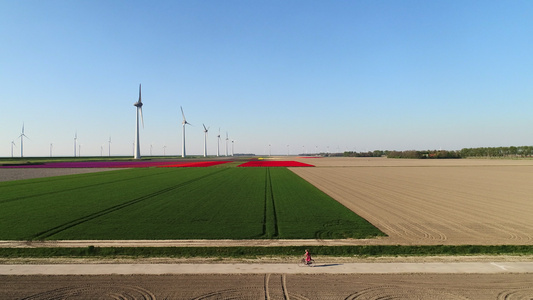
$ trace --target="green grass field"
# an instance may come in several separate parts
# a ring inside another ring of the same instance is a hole
[[[142,168],[67,176],[6,182],[0,183],[0,240],[125,239],[259,239],[366,238],[383,235],[379,230],[286,168],[219,168]]]

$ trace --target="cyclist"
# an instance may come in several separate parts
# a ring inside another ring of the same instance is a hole
[[[306,266],[307,265],[309,265],[310,264],[312,259],[308,249],[306,249],[305,252],[304,257]]]

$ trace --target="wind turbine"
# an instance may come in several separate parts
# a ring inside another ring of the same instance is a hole
[[[206,124],[202,124],[204,128],[204,155],[202,156],[207,157],[207,139],[209,127],[207,129],[205,125]]]
[[[110,152],[111,142],[111,137],[110,135],[108,142],[108,156],[110,156]]]
[[[23,157],[23,139],[24,137],[28,138],[24,133],[24,123],[23,123],[21,135],[19,136],[21,139],[21,157]]]
[[[220,126],[219,128],[219,132],[217,138],[217,157],[221,156],[220,155],[219,147],[220,141],[220,136],[221,138],[220,133]]]
[[[138,101],[133,106],[137,107],[136,120],[135,142],[134,159],[139,159],[141,158],[140,149],[140,141],[139,134],[140,136],[139,129],[139,115],[144,129],[144,124],[142,112],[142,108],[143,104],[141,100],[141,83],[139,86],[139,97]]]
[[[16,145],[13,140],[11,143],[11,156],[13,159],[13,146],[17,146]]]
[[[225,143],[226,147],[225,152],[225,156],[228,156],[228,140],[229,140],[228,136],[228,132],[226,132],[226,145]]]
[[[187,122],[183,111],[182,107],[180,106],[182,114],[183,119],[182,124],[183,129],[182,130],[182,138],[183,136],[182,143],[182,157],[186,157],[185,137],[185,125],[191,125],[191,124]]]
[[[74,157],[76,157],[76,153],[77,149],[76,145],[77,139],[77,131],[75,132],[74,143]]]

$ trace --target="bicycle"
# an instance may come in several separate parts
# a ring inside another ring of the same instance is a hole
[[[314,259],[311,259],[308,263],[305,258],[301,258],[298,262],[298,266],[306,266],[313,267],[315,263]]]

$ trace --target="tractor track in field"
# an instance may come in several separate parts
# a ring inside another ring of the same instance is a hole
[[[43,240],[58,233],[68,229],[86,222],[108,214],[136,204],[147,200],[152,198],[186,186],[190,184],[214,175],[225,171],[229,169],[221,169],[219,170],[175,185],[131,200],[120,204],[115,205],[110,207],[74,220],[70,221],[46,230],[38,233],[32,236],[31,239],[36,240]]]
[[[278,238],[279,236],[278,220],[275,202],[271,177],[270,172],[270,168],[266,168],[265,183],[265,199],[264,208],[263,231],[263,236],[269,238]],[[272,224],[270,224],[269,219],[269,211],[270,211],[269,207],[271,207],[272,213]],[[270,234],[269,228],[272,227],[274,233]]]

